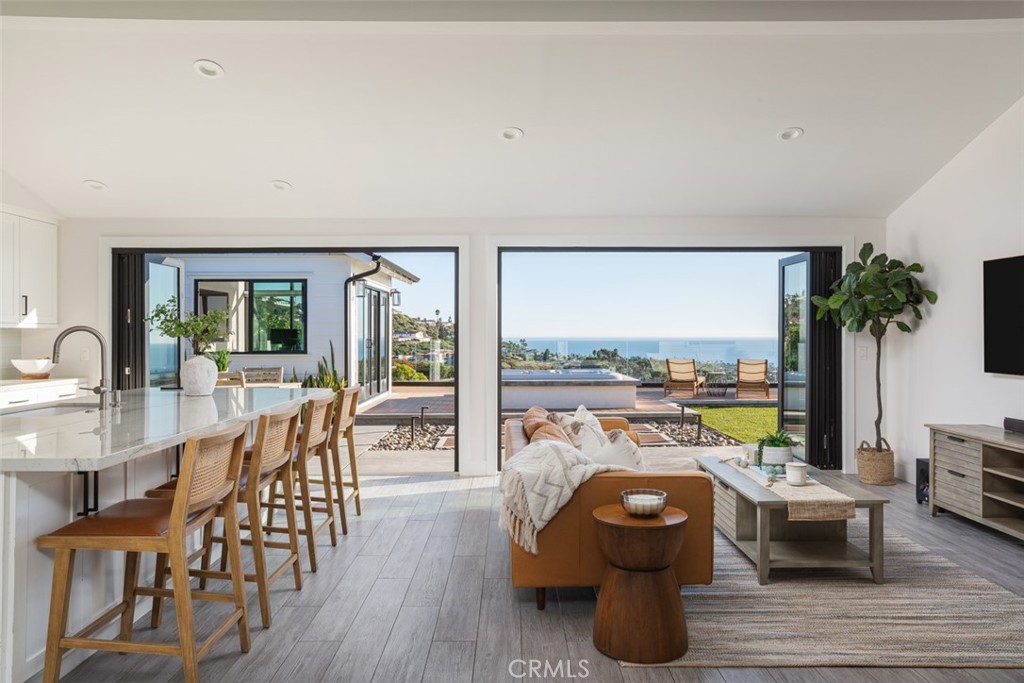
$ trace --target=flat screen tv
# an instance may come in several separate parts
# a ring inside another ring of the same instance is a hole
[[[984,338],[985,372],[1003,374],[1024,375],[1024,256],[984,261]]]

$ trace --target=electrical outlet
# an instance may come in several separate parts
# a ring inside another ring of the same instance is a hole
[[[86,362],[90,360],[90,353],[88,347],[82,347],[80,350],[80,361]]]
[[[859,360],[867,360],[867,347],[859,344],[856,348],[856,358]]]

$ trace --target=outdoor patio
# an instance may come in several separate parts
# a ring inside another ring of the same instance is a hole
[[[420,415],[421,409],[425,407],[427,419],[432,422],[454,420],[454,386],[428,386],[407,384],[394,386],[390,398],[368,409],[359,411],[362,424],[396,422]],[[678,417],[680,410],[678,404],[682,403],[688,407],[719,406],[776,407],[778,398],[777,387],[772,386],[769,399],[736,398],[734,387],[726,388],[723,396],[710,396],[702,390],[697,398],[690,398],[683,392],[675,392],[666,400],[662,387],[638,387],[636,406],[632,408],[622,408],[592,411],[600,415],[626,417],[630,419],[653,419]],[[518,415],[523,411],[503,411],[503,417],[512,417]]]

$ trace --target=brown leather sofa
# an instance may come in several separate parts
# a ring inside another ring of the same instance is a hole
[[[628,488],[649,487],[667,491],[669,504],[689,513],[684,544],[673,566],[679,584],[711,584],[713,576],[713,488],[710,478],[703,472],[660,472],[606,472],[594,476],[579,487],[572,498],[537,536],[539,554],[533,555],[510,541],[511,576],[513,586],[537,588],[537,609],[545,609],[546,587],[599,585],[608,563],[598,546],[596,527],[591,511],[604,504],[619,504],[621,491]],[[509,458],[530,442],[522,419],[510,419],[505,422],[505,459]],[[603,430],[622,429],[630,431],[629,422],[621,418],[601,419]]]

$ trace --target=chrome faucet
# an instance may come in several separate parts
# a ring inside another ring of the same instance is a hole
[[[60,347],[66,337],[75,332],[86,332],[94,336],[98,340],[100,348],[101,376],[99,386],[92,388],[92,393],[99,395],[99,410],[106,410],[109,406],[109,377],[107,372],[106,341],[102,334],[97,330],[89,326],[77,325],[68,328],[59,333],[54,342],[51,360],[54,364],[60,363]]]

